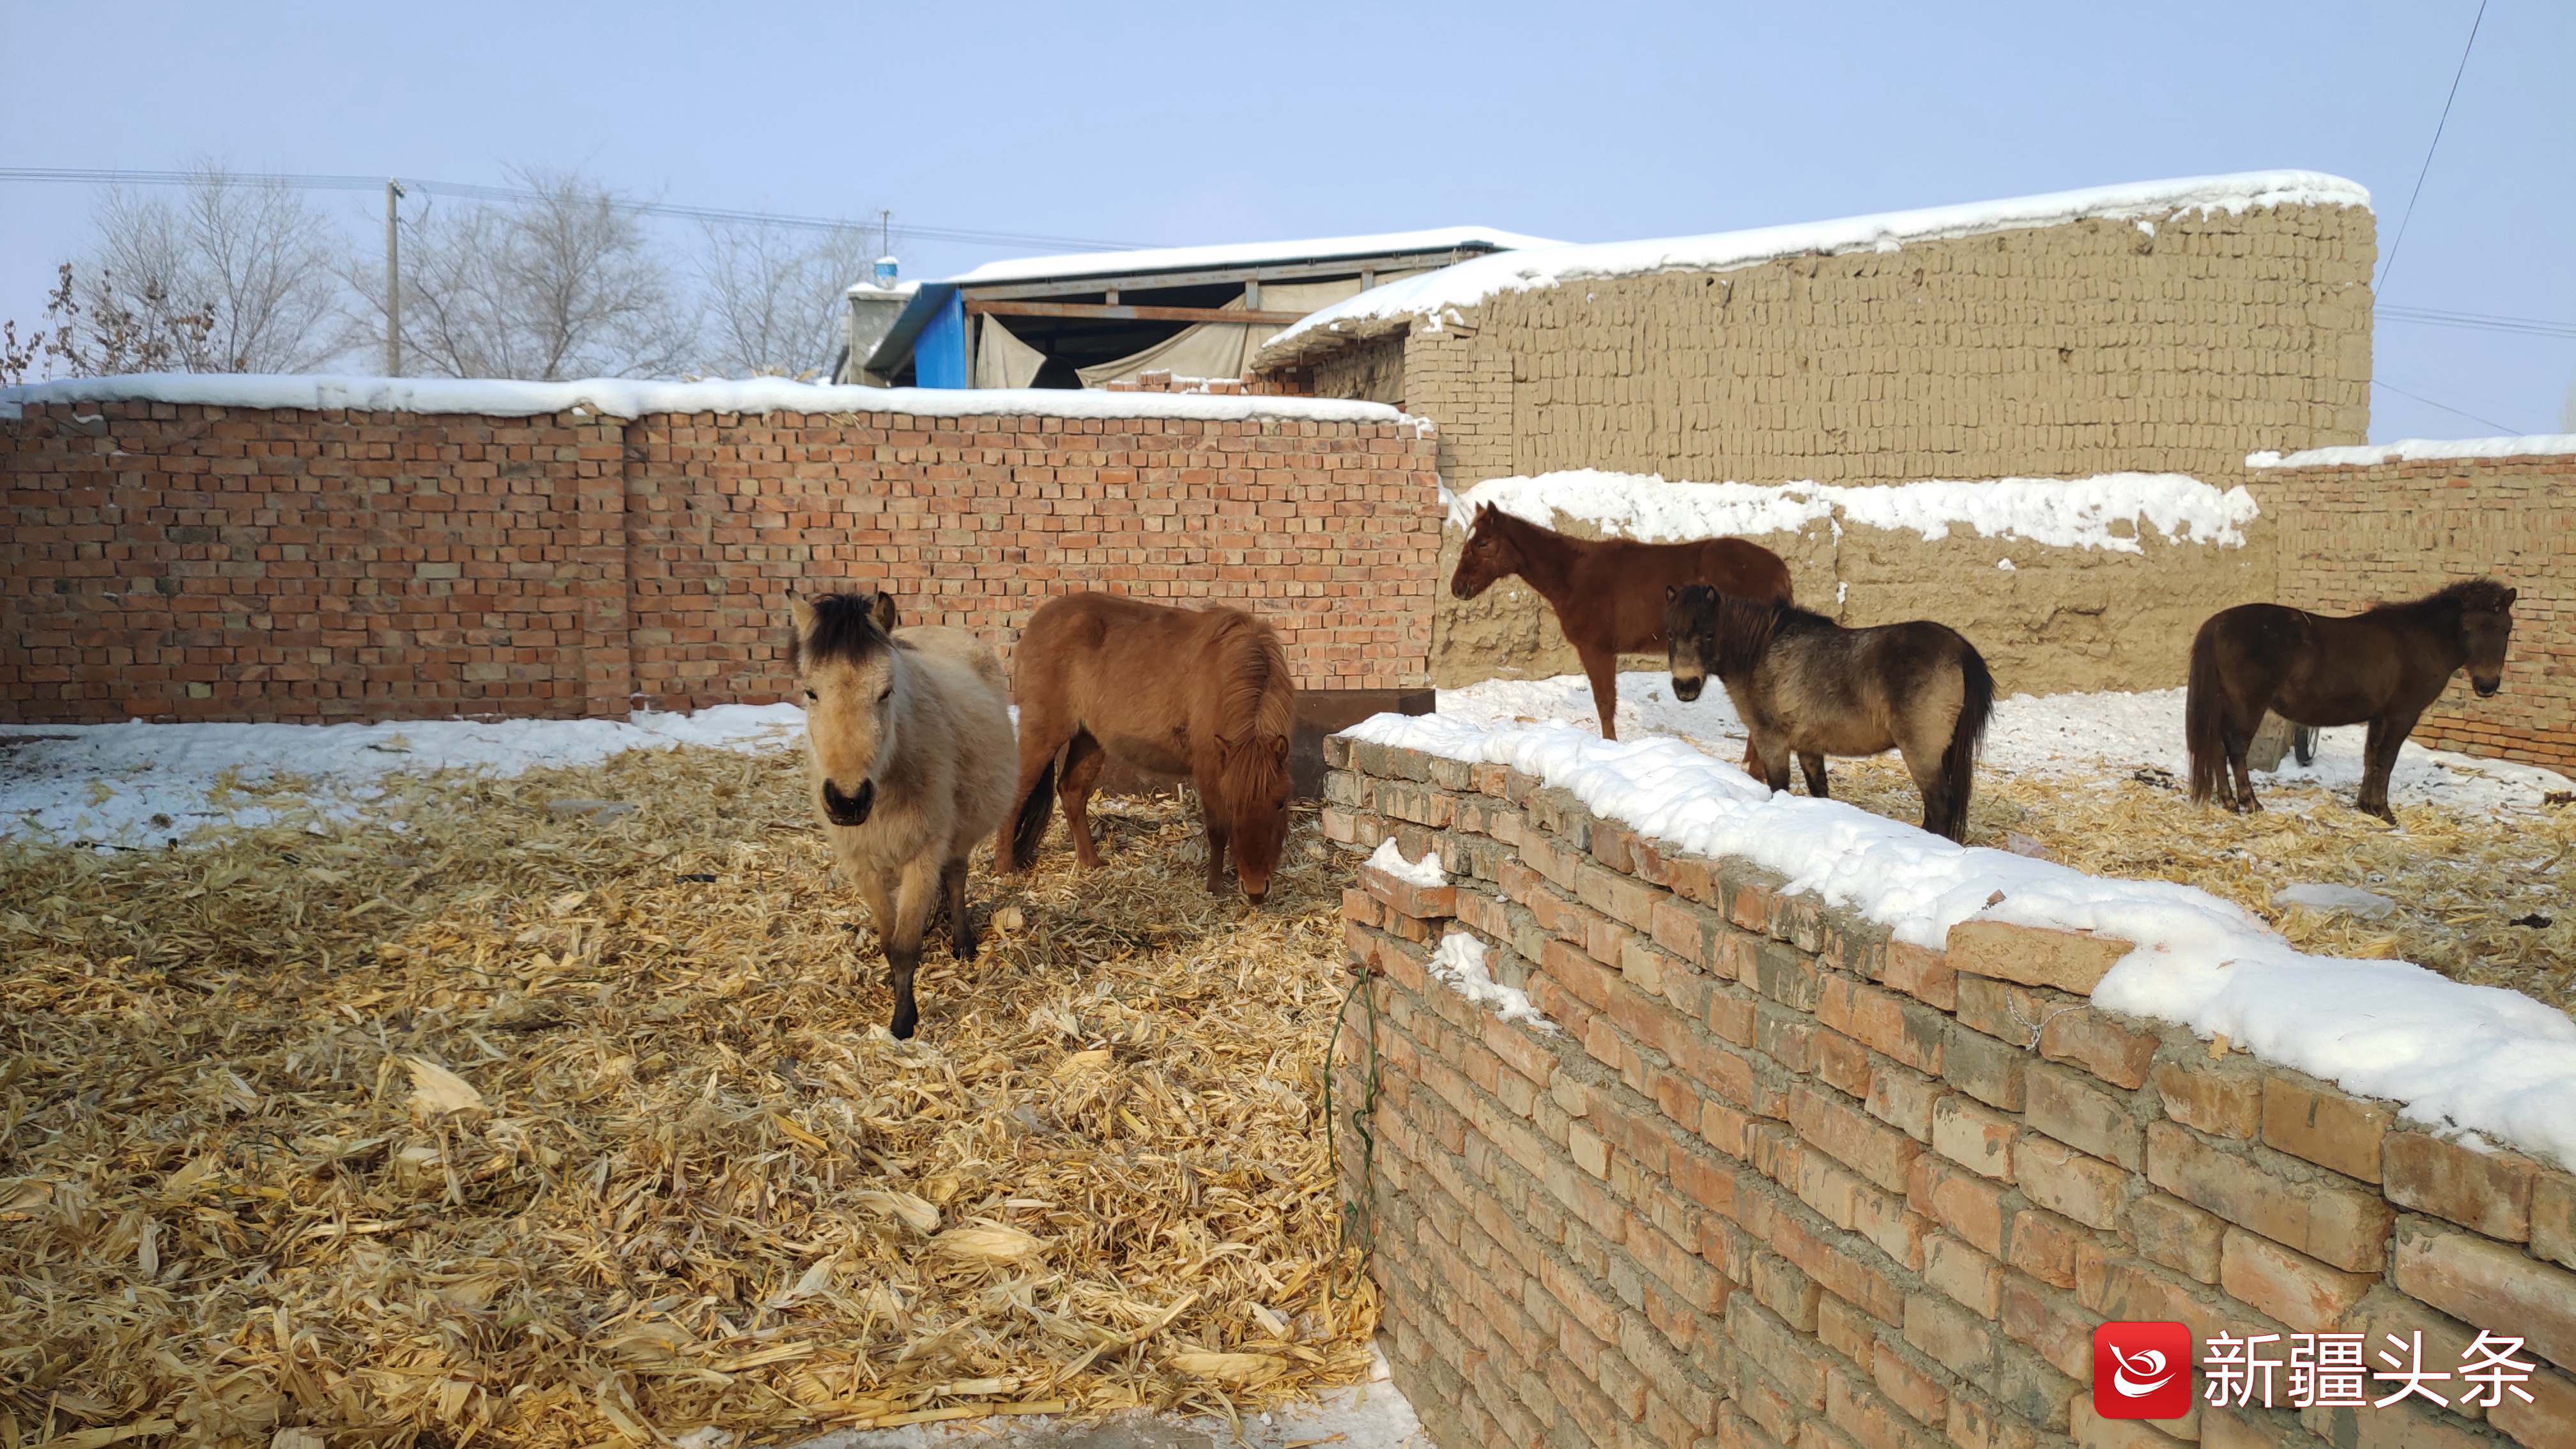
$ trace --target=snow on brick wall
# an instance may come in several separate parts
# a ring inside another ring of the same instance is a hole
[[[1333,1062],[1335,1099],[1362,1114],[1336,1138],[1340,1182],[1371,1252],[1395,1376],[1440,1444],[1808,1444],[1823,1425],[1838,1444],[2144,1443],[2091,1410],[2092,1329],[2108,1319],[2182,1321],[2196,1337],[2283,1335],[2258,1352],[2278,1364],[2293,1333],[2364,1335],[2374,1373],[2388,1333],[2415,1334],[2449,1404],[2292,1408],[2289,1371],[2272,1374],[2271,1406],[2201,1403],[2177,1429],[2204,1444],[2432,1443],[2526,1449],[2568,1444],[2576,1414],[2576,1026],[2523,997],[2440,981],[2401,963],[2324,963],[2305,975],[2182,888],[2043,877],[2036,861],[1959,848],[1828,801],[1735,801],[1718,763],[1519,732],[1393,744],[1426,722],[1380,719],[1330,742],[1325,833],[1357,854],[1390,839],[1407,860],[1437,851],[1449,877],[1436,891],[1370,877],[1345,895],[1345,933],[1367,986]],[[2531,1399],[2460,1411],[2464,1351],[2481,1330],[2518,1340]],[[1461,937],[1550,1027],[1508,1021],[1440,978]],[[2238,985],[2184,959],[2236,939]],[[2228,1015],[2255,1043],[2203,1034]]]
[[[340,720],[457,714],[568,717],[777,699],[787,689],[782,624],[788,591],[890,586],[910,620],[974,628],[1000,646],[1043,596],[1094,586],[1180,602],[1237,602],[1278,624],[1302,686],[1400,689],[1425,683],[1439,511],[1427,437],[1388,408],[1292,416],[1258,411],[1270,398],[1120,399],[1135,415],[648,414],[629,420],[589,409],[486,416],[283,410],[42,395],[0,428],[0,482],[10,505],[0,587],[0,719],[57,724],[127,719]],[[1170,402],[1224,405],[1218,416],[1154,410]]]

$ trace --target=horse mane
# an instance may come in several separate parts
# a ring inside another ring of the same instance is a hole
[[[1276,633],[1249,614],[1233,613],[1218,637],[1216,671],[1221,738],[1234,746],[1224,772],[1229,790],[1243,789],[1247,796],[1275,783],[1286,767],[1270,749],[1246,747],[1288,737],[1294,729],[1294,699],[1288,664]]]
[[[1748,598],[1711,591],[1716,601],[1710,616],[1710,668],[1722,674],[1749,668],[1760,660],[1785,626],[1831,622],[1782,600]]]
[[[834,592],[808,600],[813,620],[810,631],[791,630],[791,664],[800,672],[826,662],[837,661],[861,665],[892,645],[891,637],[877,621],[877,595]]]
[[[2477,578],[2455,582],[2419,599],[2379,603],[2365,611],[2365,615],[2436,612],[2455,614],[2476,611],[2502,611],[2509,606],[2512,590],[2492,578]]]

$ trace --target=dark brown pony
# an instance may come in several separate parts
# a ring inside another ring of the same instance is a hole
[[[1291,783],[1288,759],[1296,696],[1282,648],[1273,629],[1248,613],[1228,608],[1186,610],[1095,592],[1052,599],[1031,615],[1014,657],[1020,763],[1017,787],[995,854],[1015,871],[1032,865],[1050,820],[1049,784],[1054,782],[1081,866],[1099,864],[1086,806],[1104,763],[1111,757],[1141,770],[1190,777],[1198,790],[1208,834],[1207,888],[1221,893],[1230,845],[1242,890],[1259,904],[1283,851]]]
[[[2464,666],[2480,698],[2499,691],[2517,591],[2490,579],[2459,582],[2413,602],[2379,605],[2357,616],[2331,617],[2273,604],[2249,604],[2222,611],[2204,622],[2191,649],[2186,710],[2192,800],[2202,803],[2214,793],[2232,811],[2257,810],[2245,754],[2267,708],[2295,726],[2329,727],[2368,722],[2364,767],[2356,808],[2394,824],[2386,789],[2395,760],[2418,718]]]
[[[1681,585],[1704,584],[1728,595],[1751,600],[1789,602],[1792,590],[1789,570],[1778,554],[1736,537],[1657,545],[1617,539],[1584,541],[1529,523],[1487,504],[1478,509],[1450,585],[1457,599],[1473,599],[1504,577],[1517,575],[1548,602],[1590,681],[1603,738],[1616,739],[1616,669],[1621,653],[1660,653],[1666,650],[1665,613],[1668,592]],[[1750,753],[1745,767],[1760,774]]]
[[[1980,655],[1962,635],[1933,621],[1917,621],[1854,629],[1780,601],[1735,599],[1701,585],[1684,585],[1668,601],[1669,656],[1676,696],[1697,699],[1709,674],[1717,674],[1749,732],[1772,790],[1788,789],[1790,753],[1800,756],[1812,796],[1826,796],[1824,755],[1862,756],[1898,749],[1925,802],[1922,828],[1960,842],[1967,823],[1975,760],[1993,706],[1994,682]]]

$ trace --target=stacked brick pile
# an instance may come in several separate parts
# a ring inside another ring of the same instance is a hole
[[[2475,699],[2464,679],[2456,680],[2413,732],[2420,744],[2576,770],[2576,451],[2516,456],[2253,468],[2248,482],[2266,512],[2278,518],[2278,601],[2327,613],[2355,613],[2377,602],[2417,597],[2462,579],[2493,575],[2519,588],[2505,690],[2494,699]]]
[[[1355,849],[1392,836],[1409,859],[1437,849],[1453,883],[1422,889],[1368,870],[1344,902],[1350,953],[1371,980],[1336,1056],[1336,1101],[1364,1105],[1367,1132],[1342,1132],[1339,1170],[1372,1244],[1397,1378],[1442,1444],[2035,1449],[2039,1446],[2552,1449],[2576,1443],[2576,1177],[2510,1151],[2476,1152],[2397,1125],[2390,1104],[2360,1099],[2182,1031],[2093,1009],[2085,997],[2126,944],[1985,922],[1955,928],[1942,952],[1912,947],[1738,862],[1674,855],[1513,769],[1334,739],[1325,831]],[[2164,1424],[2095,1417],[2088,1388],[2094,1326],[2118,1319],[2176,1320],[2209,1337],[2304,1333],[2366,1333],[2374,1372],[2387,1334],[2423,1334],[2422,1367],[2452,1370],[2480,1329],[2524,1339],[2532,1401],[2464,1411],[2414,1398],[2385,1407],[2288,1407],[2286,1375],[2275,1376],[2274,1407],[2208,1405]],[[1508,1024],[1428,972],[1436,942],[1469,931],[1558,1030]]]
[[[0,429],[0,485],[9,508],[0,557],[0,720],[57,724],[128,719],[325,720],[483,715],[575,716],[777,699],[788,689],[782,634],[789,591],[889,584],[913,620],[971,627],[1001,646],[1043,597],[1088,588],[1248,607],[1279,626],[1304,689],[1404,689],[1425,685],[1439,520],[1431,441],[1416,424],[1261,414],[1223,422],[1164,415],[1143,402],[1134,417],[703,414],[620,419],[587,412],[504,418],[113,402],[32,404]]]

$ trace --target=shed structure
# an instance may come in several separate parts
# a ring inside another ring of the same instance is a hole
[[[918,286],[870,350],[855,349],[844,359],[840,381],[948,388],[1095,388],[1155,370],[1186,378],[1239,381],[1253,352],[1289,323],[1378,285],[1508,250],[1556,245],[1543,239],[1476,226],[1377,235],[1024,258],[986,264],[960,276]]]

